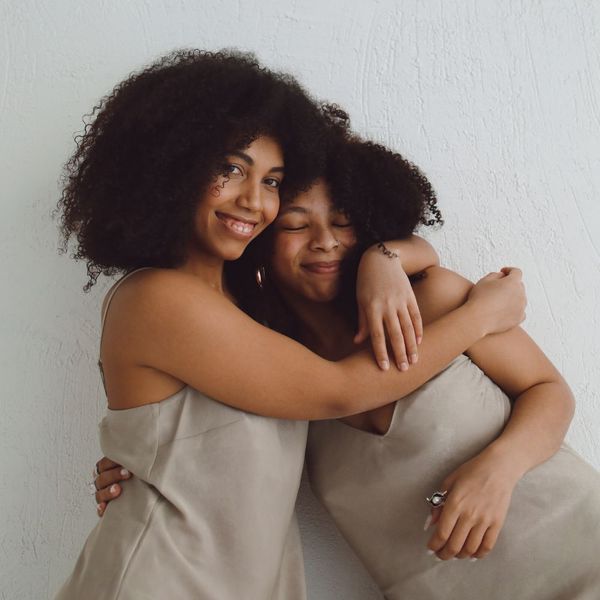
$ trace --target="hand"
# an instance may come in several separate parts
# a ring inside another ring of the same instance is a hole
[[[127,469],[105,457],[96,462],[96,467],[99,474],[94,481],[97,490],[95,496],[97,504],[98,517],[102,517],[109,502],[116,498],[120,495],[122,487],[118,483],[124,480],[130,479],[132,475]]]
[[[399,370],[407,370],[409,365],[417,362],[418,358],[417,346],[421,341],[423,334],[423,327],[420,312],[408,277],[404,271],[400,260],[396,258],[391,259],[376,248],[371,248],[363,254],[358,269],[356,290],[358,306],[359,328],[354,340],[356,344],[361,343],[370,336],[374,354],[377,362],[382,370],[389,369],[389,362],[386,335],[393,353],[395,362]]]
[[[488,334],[504,332],[520,324],[525,318],[524,312],[527,302],[524,286],[522,282],[522,271],[517,268],[504,267],[500,273],[490,273],[478,281],[469,293],[467,304],[476,303],[481,311],[482,321],[486,335]]]
[[[484,450],[481,454],[465,463],[448,476],[441,485],[440,489],[448,491],[447,500],[442,507],[432,509],[425,526],[435,525],[436,529],[428,543],[429,552],[436,554],[439,559],[446,560],[454,558],[483,558],[493,549],[505,520],[514,488],[520,477],[511,467],[508,457],[502,458],[492,457]]]

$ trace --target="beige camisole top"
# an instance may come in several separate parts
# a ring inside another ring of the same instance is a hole
[[[334,420],[310,423],[307,463],[312,488],[388,600],[600,600],[600,474],[565,444],[552,458],[527,473],[515,488],[506,520],[494,550],[486,557],[475,562],[464,560],[437,561],[425,551],[432,532],[422,530],[429,508],[425,500],[453,470],[477,454],[498,437],[510,415],[511,403],[503,391],[463,354],[429,382],[396,403],[389,431],[384,435],[371,434]]]
[[[307,434],[307,422],[267,418],[236,410],[187,386],[161,402],[123,410],[108,410],[100,425],[100,446],[105,455],[130,470],[134,477],[123,483],[123,496],[109,504],[105,513],[89,535],[72,573],[58,594],[56,600],[232,600],[306,600],[302,551],[294,507],[302,471]]]

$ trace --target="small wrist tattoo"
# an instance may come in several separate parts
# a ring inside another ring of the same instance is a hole
[[[390,259],[399,258],[398,254],[388,249],[383,242],[377,242],[377,246],[382,252],[385,255]]]

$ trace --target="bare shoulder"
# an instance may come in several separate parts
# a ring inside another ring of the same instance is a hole
[[[205,301],[209,298],[214,298],[220,296],[198,277],[173,269],[164,269],[154,268],[141,271],[134,274],[121,284],[111,303],[111,313],[119,314],[124,313],[137,321],[149,317],[155,318],[171,312],[183,303],[187,303],[192,298],[199,302]]]
[[[413,288],[422,317],[425,324],[435,320],[454,310],[466,302],[473,283],[459,274],[449,269],[438,266],[431,266],[424,271],[424,277],[413,283]]]

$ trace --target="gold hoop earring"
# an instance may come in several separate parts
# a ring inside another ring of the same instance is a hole
[[[266,281],[266,276],[265,267],[261,266],[257,268],[255,275],[256,280],[257,284],[260,289],[263,289],[265,281]]]

